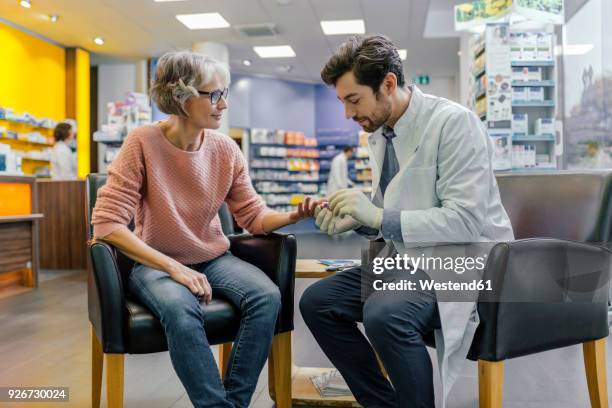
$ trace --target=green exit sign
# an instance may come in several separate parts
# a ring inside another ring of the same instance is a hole
[[[415,84],[422,85],[426,85],[430,84],[430,79],[429,75],[417,75],[413,77],[413,81]]]

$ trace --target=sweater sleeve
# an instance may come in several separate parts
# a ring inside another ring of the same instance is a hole
[[[262,222],[266,213],[274,212],[267,207],[263,199],[257,193],[253,187],[251,180],[248,174],[245,159],[241,151],[237,147],[232,147],[234,164],[233,181],[225,201],[238,224],[243,228],[254,234],[260,234],[264,233]]]
[[[134,133],[127,137],[119,153],[108,168],[108,176],[106,184],[98,190],[96,204],[92,214],[93,234],[96,239],[102,238],[121,228],[127,228],[134,215],[142,197],[141,192],[144,179],[144,160],[142,148],[139,137]]]

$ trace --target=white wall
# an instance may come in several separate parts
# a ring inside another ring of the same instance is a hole
[[[430,85],[417,85],[423,92],[448,99],[460,103],[459,96],[457,91],[456,76],[430,76]]]
[[[124,100],[126,93],[132,91],[136,91],[136,64],[108,64],[108,65],[98,65],[98,129],[102,124],[107,123],[107,114],[106,103]]]

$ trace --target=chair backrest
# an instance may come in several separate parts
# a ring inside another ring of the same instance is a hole
[[[582,172],[561,171],[552,173],[518,173],[498,174],[497,178],[502,202],[510,218],[516,239],[539,237],[546,237],[579,241],[607,243],[611,241],[612,227],[612,171],[588,171]]]
[[[106,183],[107,178],[107,174],[92,173],[87,176],[87,181],[86,185],[87,191],[87,218],[89,226],[89,234],[91,239],[93,236],[93,228],[91,224],[91,217],[93,209],[95,206],[98,189]],[[223,203],[219,211],[219,215],[221,222],[222,229],[225,235],[229,235],[234,234],[233,219],[229,210],[227,204]],[[132,261],[117,250],[117,260],[119,268],[124,276],[125,278],[125,273],[129,271],[133,265],[133,261]],[[133,230],[133,221],[130,226]]]

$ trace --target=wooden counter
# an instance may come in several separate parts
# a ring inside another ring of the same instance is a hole
[[[40,223],[40,264],[43,269],[87,269],[87,234],[85,213],[86,209],[85,196],[85,180],[62,180],[38,179],[37,183],[39,212],[44,213],[44,218]]]
[[[0,298],[30,290],[38,285],[39,252],[38,247],[38,222],[44,216],[38,212],[36,181],[35,177],[19,176],[0,176]]]

